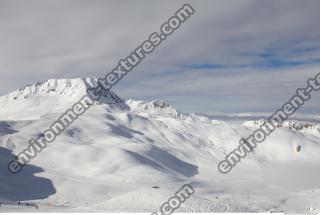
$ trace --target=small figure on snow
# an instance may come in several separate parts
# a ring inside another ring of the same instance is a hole
[[[298,153],[299,152],[301,151],[301,145],[298,145],[296,149]]]

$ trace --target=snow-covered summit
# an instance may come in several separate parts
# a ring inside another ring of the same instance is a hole
[[[292,130],[304,133],[310,133],[308,134],[318,135],[320,130],[320,124],[318,123],[311,122],[298,120],[288,120],[276,126],[279,128],[288,128]],[[268,122],[264,119],[259,119],[261,120],[249,120],[244,122],[243,125],[249,127],[253,127],[257,128],[264,124],[266,122]]]
[[[9,119],[13,115],[21,117],[22,116],[28,116],[32,118],[40,115],[46,113],[59,112],[64,110],[77,101],[87,94],[87,89],[95,87],[97,85],[95,77],[88,77],[86,78],[64,79],[51,79],[44,81],[31,84],[0,97],[0,119]],[[101,98],[98,102],[110,104],[119,103],[124,101],[115,94],[112,90],[109,94]]]
[[[83,96],[87,94],[87,89],[97,87],[97,78],[93,77],[88,77],[86,78],[64,79],[51,79],[44,81],[31,84],[0,97],[0,120],[31,119],[38,118],[46,114],[57,113],[62,112],[71,107],[73,103],[79,101]],[[130,99],[126,101],[117,96],[114,92],[110,91],[110,93],[104,96],[94,104],[121,104],[118,106],[124,107],[134,112],[143,112],[147,114],[167,116],[178,118],[184,118],[188,116],[188,114],[183,114],[166,102],[162,100],[156,100],[148,102],[142,101],[136,101]]]
[[[0,98],[0,105],[4,106],[6,104],[18,100],[31,98],[38,95],[44,96],[53,95],[62,95],[74,97],[80,97],[86,94],[88,88],[92,88],[96,86],[96,77],[88,77],[86,78],[64,79],[51,79],[44,81],[38,82],[34,84],[27,85],[24,87],[9,93],[1,97]]]
[[[169,115],[175,117],[181,116],[182,114],[169,104],[162,100],[156,100],[149,102],[132,100],[130,99],[126,101],[126,103],[130,108],[132,111],[143,112],[147,112],[151,114],[158,115]]]

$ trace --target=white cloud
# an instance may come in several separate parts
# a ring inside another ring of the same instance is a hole
[[[201,1],[187,1],[196,9],[196,14],[151,54],[115,88],[120,96],[149,99],[160,96],[171,101],[182,109],[196,111],[209,111],[213,109],[224,109],[228,111],[243,110],[266,110],[275,106],[274,100],[279,101],[286,96],[271,97],[275,94],[285,96],[292,88],[283,84],[285,80],[296,81],[289,71],[278,70],[272,73],[282,77],[273,84],[278,93],[268,94],[263,79],[268,77],[270,71],[255,71],[249,66],[258,63],[264,63],[265,59],[243,53],[264,53],[275,47],[287,44],[283,49],[274,51],[277,56],[287,60],[298,60],[320,59],[320,49],[292,54],[293,47],[309,48],[319,46],[320,31],[318,25],[320,2],[315,0],[300,1],[296,0],[270,1],[253,1],[249,0],[229,1],[219,0],[215,1],[203,0]],[[1,0],[0,5],[0,95],[29,83],[49,78],[82,77],[91,75],[102,76],[116,66],[118,60],[125,57],[153,32],[158,30],[161,24],[169,18],[186,1],[138,1],[70,0],[66,1],[58,0],[43,1],[39,0],[22,1],[16,0]],[[247,68],[191,71],[181,66],[202,63],[220,64],[230,66],[247,65]],[[196,101],[182,101],[195,91],[198,95]],[[310,74],[302,69],[299,75],[299,83]],[[252,105],[242,102],[250,96]],[[225,83],[232,84],[234,88],[227,88]],[[250,85],[242,91],[242,84]],[[224,108],[227,104],[233,108]],[[269,99],[267,104],[263,98]],[[160,88],[165,85],[165,89]]]

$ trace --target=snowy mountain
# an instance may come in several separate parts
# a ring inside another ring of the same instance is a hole
[[[0,98],[0,106],[1,110],[0,117],[2,119],[8,118],[15,119],[38,117],[44,114],[53,113],[58,113],[69,107],[69,106],[78,101],[81,97],[87,93],[87,89],[96,86],[96,77],[89,77],[84,79],[80,78],[74,79],[52,79],[26,86],[1,97]],[[117,95],[112,92],[107,96],[100,100],[101,103],[118,103],[123,102]]]
[[[320,124],[318,123],[305,121],[293,120],[289,120],[284,122],[280,125],[278,125],[278,128],[288,128],[294,131],[298,131],[302,133],[306,133],[315,135],[316,137],[318,133],[319,135],[320,128]],[[244,122],[245,127],[246,126],[255,127],[257,128],[267,121],[262,119],[261,119],[259,120],[252,120]]]
[[[141,212],[158,211],[160,206],[184,184],[189,183],[194,187],[196,193],[181,205],[179,212],[268,212],[292,211],[311,212],[320,211],[320,175],[319,170],[320,137],[318,121],[319,116],[309,116],[302,120],[303,116],[278,128],[267,140],[259,145],[255,151],[237,165],[231,173],[224,175],[218,172],[217,166],[227,153],[237,147],[239,139],[250,135],[264,118],[251,114],[234,115],[220,114],[209,116],[181,113],[166,102],[157,100],[148,102],[120,99],[114,92],[98,102],[76,121],[17,175],[13,175],[7,171],[7,164],[20,152],[28,146],[28,141],[43,131],[76,101],[86,93],[86,89],[95,85],[95,78],[50,80],[38,83],[10,93],[0,98],[0,200],[3,204],[0,211],[32,211],[36,209],[13,205],[18,201],[37,203],[41,211]],[[296,147],[301,145],[301,150],[297,152]]]

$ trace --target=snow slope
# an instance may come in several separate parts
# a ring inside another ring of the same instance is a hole
[[[189,183],[195,188],[195,194],[182,205],[179,211],[186,212],[281,212],[320,212],[320,141],[316,123],[319,116],[309,116],[303,121],[295,119],[295,123],[313,123],[309,130],[296,130],[287,125],[279,128],[249,156],[238,164],[231,173],[224,175],[218,172],[217,165],[225,155],[236,147],[240,138],[250,135],[258,124],[254,120],[264,119],[252,114],[207,116],[181,113],[171,106],[161,101],[146,102],[129,100],[125,102],[114,94],[95,104],[86,114],[82,116],[41,153],[24,169],[17,175],[10,174],[7,169],[7,163],[28,146],[28,140],[44,130],[78,99],[86,93],[86,87],[94,85],[94,78],[65,80],[48,80],[8,94],[0,98],[0,202],[6,203],[0,207],[0,211],[35,211],[33,207],[28,208],[14,205],[17,201],[35,202],[41,211],[144,212],[158,211],[161,204],[168,200],[182,185]],[[301,152],[296,151],[297,145],[301,145]]]

